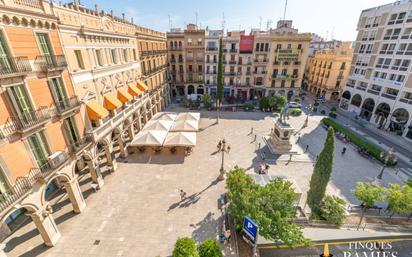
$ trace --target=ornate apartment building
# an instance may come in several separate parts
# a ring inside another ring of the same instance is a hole
[[[170,101],[166,65],[166,39],[165,34],[138,26],[126,20],[100,10],[97,5],[93,11],[76,2],[64,5],[41,0],[7,0],[0,3],[0,197],[1,236],[11,232],[23,213],[31,216],[46,245],[54,246],[61,236],[51,213],[48,197],[55,189],[64,186],[75,212],[82,212],[86,205],[78,180],[78,174],[89,174],[92,180],[91,187],[100,188],[104,185],[104,174],[116,171],[116,159],[128,156],[127,147],[132,138],[155,113],[164,109]]]
[[[318,98],[335,101],[340,97],[348,76],[353,53],[352,42],[341,42],[329,48],[316,51],[314,55],[309,57],[306,68],[304,83],[304,89],[308,91]]]
[[[180,54],[176,50],[176,46],[181,51],[186,52],[186,41],[180,45],[178,38],[194,39],[194,35],[186,35],[190,30],[183,32],[176,30],[167,33],[169,56],[169,69],[172,75],[173,95],[188,95],[186,94],[209,92],[213,98],[216,94],[216,86],[219,37],[223,36],[224,51],[224,98],[229,101],[233,99],[242,101],[256,99],[264,95],[282,94],[290,97],[298,92],[301,87],[305,64],[308,56],[311,33],[300,33],[292,27],[292,21],[280,21],[275,29],[267,31],[258,31],[254,30],[247,36],[244,31],[230,31],[224,37],[222,31],[216,30],[196,30],[198,43],[198,47],[202,41],[203,49],[198,48],[199,56],[205,55],[203,73],[198,75],[197,83],[187,81],[183,84],[178,81],[179,75],[173,78],[173,74],[180,71],[174,63],[175,58]],[[194,65],[200,68],[200,62]],[[188,72],[189,68],[183,71]]]
[[[363,11],[360,16],[358,24],[358,33],[349,75],[340,103],[340,108],[356,115],[377,127],[403,137],[412,141],[412,12],[412,2],[406,0],[372,8]]]

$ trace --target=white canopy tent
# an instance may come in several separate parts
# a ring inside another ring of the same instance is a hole
[[[154,130],[146,130],[138,133],[134,138],[130,144],[130,146],[162,146],[165,139],[168,133],[168,131]]]
[[[146,124],[142,130],[142,131],[151,130],[157,130],[166,131],[166,132],[170,130],[172,126],[173,122],[174,121],[164,120],[151,120]]]
[[[175,131],[184,132],[196,132],[199,130],[199,126],[198,121],[186,120],[181,120],[173,122],[172,126],[170,130],[172,132],[177,132]]]
[[[197,145],[196,144],[196,133],[194,132],[170,132],[166,137],[166,138],[163,145],[166,146],[188,146],[188,147]]]
[[[179,113],[176,118],[177,121],[183,120],[198,121],[200,120],[200,113],[187,112],[185,113]]]
[[[159,120],[174,121],[178,115],[177,113],[169,112],[158,112],[160,113],[156,113],[152,118],[152,120]]]

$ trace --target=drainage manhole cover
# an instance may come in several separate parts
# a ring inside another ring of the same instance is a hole
[[[100,244],[100,240],[95,240],[94,245],[99,245]]]

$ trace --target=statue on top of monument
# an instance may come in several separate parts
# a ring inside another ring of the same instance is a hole
[[[278,120],[282,124],[288,124],[286,120],[287,119],[289,119],[289,104],[287,101],[281,110],[280,115],[280,116]]]

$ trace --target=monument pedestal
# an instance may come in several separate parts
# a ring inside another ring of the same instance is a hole
[[[290,141],[292,135],[294,131],[294,129],[290,124],[284,123],[277,119],[278,120],[273,120],[274,122],[274,127],[270,135],[265,137],[265,140],[271,152],[275,154],[282,154],[291,153],[292,145]]]

